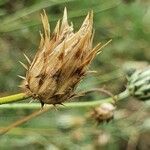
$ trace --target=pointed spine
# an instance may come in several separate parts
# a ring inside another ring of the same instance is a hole
[[[18,77],[25,80],[26,78],[20,75],[17,75]]]
[[[27,65],[26,65],[20,61],[19,62],[27,71],[28,69]]]
[[[45,10],[43,10],[43,14],[41,14],[41,17],[43,25],[44,31],[45,39],[50,39],[50,26],[48,20],[48,18],[46,14]]]
[[[27,55],[24,53],[23,54],[29,64],[31,64],[31,62]]]
[[[101,48],[97,51],[97,55],[101,53],[101,51],[100,50],[110,43],[112,40],[113,39],[110,40],[100,47]]]

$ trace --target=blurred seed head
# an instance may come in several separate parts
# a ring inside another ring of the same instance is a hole
[[[96,147],[101,146],[99,147],[103,146],[106,146],[110,141],[111,143],[111,137],[110,133],[103,131],[101,131],[98,135],[96,141],[96,143],[94,143],[98,146]]]
[[[94,109],[91,113],[91,117],[93,118],[99,123],[106,121],[108,122],[109,121],[112,119],[113,119],[114,116],[115,106],[110,103],[104,103]]]
[[[82,128],[78,128],[76,129],[72,132],[71,137],[74,142],[81,142],[85,139],[85,135],[83,129]]]
[[[62,21],[59,20],[57,23],[53,33],[50,33],[50,28],[47,16],[45,10],[41,16],[42,22],[44,30],[44,33],[40,33],[41,37],[40,45],[34,58],[29,67],[25,65],[24,66],[27,70],[25,79],[22,87],[27,95],[40,100],[42,104],[46,103],[47,104],[60,104],[66,100],[72,98],[77,85],[82,79],[85,75],[88,69],[89,65],[94,58],[107,43],[105,45],[97,44],[93,49],[93,39],[94,35],[93,30],[93,13],[92,11],[88,13],[79,31],[75,32],[73,30],[73,24],[69,25],[67,19],[67,11],[65,7]]]
[[[69,130],[75,128],[76,128],[83,125],[85,121],[84,118],[77,116],[70,115],[66,114],[64,114],[60,115],[57,119],[57,125],[60,129],[65,130]]]
[[[146,100],[150,100],[150,66],[148,67],[147,67],[143,69],[135,71],[129,78],[128,76],[128,83],[127,88],[132,96],[139,98],[137,99]]]

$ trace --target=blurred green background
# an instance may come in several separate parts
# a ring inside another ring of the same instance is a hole
[[[64,7],[67,6],[68,12],[69,22],[73,22],[75,31],[77,31],[88,11],[94,10],[94,26],[95,32],[94,45],[100,41],[103,43],[112,38],[112,41],[94,61],[89,69],[98,71],[98,73],[89,76],[84,79],[79,86],[78,90],[87,90],[96,87],[104,87],[115,95],[126,89],[126,72],[133,66],[140,67],[150,62],[150,54],[149,50],[150,42],[150,4],[149,0],[0,0],[0,96],[8,95],[21,92],[18,86],[21,81],[16,75],[24,75],[25,71],[19,63],[20,60],[26,63],[23,52],[32,59],[33,58],[40,41],[39,31],[42,29],[40,17],[40,14],[44,8],[48,15],[51,26],[53,30],[57,20],[62,17]],[[150,136],[149,132],[150,126],[150,120],[148,114],[149,103],[141,102],[132,97],[120,103],[117,108],[114,120],[108,123],[103,123],[97,126],[95,121],[88,119],[87,115],[91,110],[91,108],[58,110],[54,109],[12,130],[6,134],[0,137],[0,150],[13,150],[17,148],[21,149],[38,150],[102,150],[150,150]],[[17,120],[34,112],[34,110],[22,109],[0,109],[0,128],[6,127]],[[76,100],[92,101],[105,97],[94,93]]]

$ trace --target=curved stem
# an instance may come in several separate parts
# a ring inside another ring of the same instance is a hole
[[[36,111],[29,115],[23,118],[16,121],[3,129],[0,129],[0,135],[2,135],[6,133],[10,130],[28,121],[34,118],[35,117],[36,117],[44,113],[45,112],[46,112],[50,109],[48,108],[44,109],[42,111],[40,110]]]
[[[13,95],[0,98],[0,105],[3,104],[5,104],[19,101],[29,98],[28,95],[27,97],[25,93],[20,93],[18,94]]]
[[[100,100],[84,102],[74,102],[64,103],[64,106],[60,105],[58,105],[58,107],[63,109],[66,108],[64,109],[71,108],[87,107],[93,107],[103,104],[101,103],[106,103],[106,102],[110,103],[114,103],[114,99],[111,97],[107,97],[109,98],[105,98]],[[8,104],[2,105],[1,104],[0,109],[37,109],[41,108],[41,105],[38,103],[18,103],[16,104]],[[121,94],[114,96],[118,98],[117,99],[116,101],[119,101],[124,99],[128,97],[129,97],[129,93],[128,90],[123,91],[125,92],[119,93]],[[52,105],[45,105],[44,108],[47,107],[45,108],[49,107],[52,107]]]

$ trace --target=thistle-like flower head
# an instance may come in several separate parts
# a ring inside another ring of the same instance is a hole
[[[73,24],[69,25],[67,19],[67,12],[65,8],[62,21],[59,20],[57,23],[53,33],[50,35],[50,28],[47,16],[45,12],[41,15],[42,22],[44,30],[43,35],[41,32],[41,39],[39,47],[36,54],[27,71],[23,86],[23,88],[28,96],[31,96],[40,100],[43,105],[45,103],[50,104],[60,104],[66,100],[73,97],[76,86],[86,74],[89,65],[93,59],[100,50],[105,45],[101,45],[100,43],[93,48],[92,43],[93,45],[93,13],[92,11],[88,13],[79,31],[75,32],[73,30]]]
[[[136,97],[141,100],[150,100],[150,66],[148,66],[145,68],[140,70],[140,69],[135,71],[132,75],[128,77],[128,81],[127,88],[129,91],[130,95],[131,95],[135,97]]]

